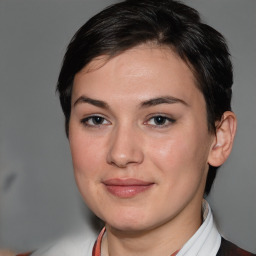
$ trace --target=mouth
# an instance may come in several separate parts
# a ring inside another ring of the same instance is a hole
[[[154,183],[150,182],[148,182],[136,179],[110,179],[103,182],[103,183],[108,192],[117,197],[122,198],[131,198],[141,193],[145,192],[153,187]]]

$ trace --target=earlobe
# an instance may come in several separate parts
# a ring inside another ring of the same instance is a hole
[[[215,138],[212,144],[208,159],[208,163],[212,166],[217,166],[215,167],[222,165],[227,159],[231,152],[233,144],[235,133],[236,133],[237,121],[236,117],[234,113],[230,111],[225,111],[220,121],[217,123],[216,130]]]

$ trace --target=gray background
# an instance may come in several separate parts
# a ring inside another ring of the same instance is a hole
[[[64,132],[64,121],[55,91],[55,86],[61,61],[70,38],[79,27],[91,16],[113,1],[77,0],[0,0],[0,193],[0,246],[21,250],[25,250],[37,248],[61,235],[79,228],[92,232],[88,210],[83,204],[77,191],[73,177],[71,160]],[[223,33],[228,40],[233,58],[235,78],[233,104],[233,110],[237,113],[239,124],[234,149],[228,162],[220,169],[213,189],[209,199],[219,226],[224,236],[246,249],[256,252],[256,140],[256,103],[256,0],[191,0],[186,2],[200,11],[204,20]]]

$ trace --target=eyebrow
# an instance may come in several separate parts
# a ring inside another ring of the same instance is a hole
[[[188,106],[188,105],[185,101],[175,97],[169,96],[161,96],[163,97],[159,97],[147,100],[141,103],[140,106],[141,108],[159,105],[162,104],[169,104],[180,103],[186,106]],[[105,109],[110,109],[109,105],[105,102],[101,100],[99,100],[93,99],[85,96],[81,96],[74,102],[73,106],[75,107],[78,104],[82,103],[86,103]]]
[[[151,99],[150,99],[141,103],[141,107],[148,107],[157,105],[162,104],[169,104],[180,103],[186,106],[188,106],[188,104],[183,100],[175,97],[169,96],[161,96],[163,97],[159,97]]]
[[[75,101],[73,105],[74,107],[78,104],[83,103],[88,103],[95,106],[105,109],[109,109],[109,105],[105,102],[100,100],[93,99],[85,96],[82,96],[80,97]]]

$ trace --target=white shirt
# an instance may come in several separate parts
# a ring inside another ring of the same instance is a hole
[[[221,237],[218,231],[214,222],[213,217],[210,206],[209,205],[206,200],[203,200],[202,204],[203,218],[203,222],[199,229],[197,231],[185,244],[181,249],[177,255],[178,256],[216,256],[217,253],[220,247],[221,241]]]

